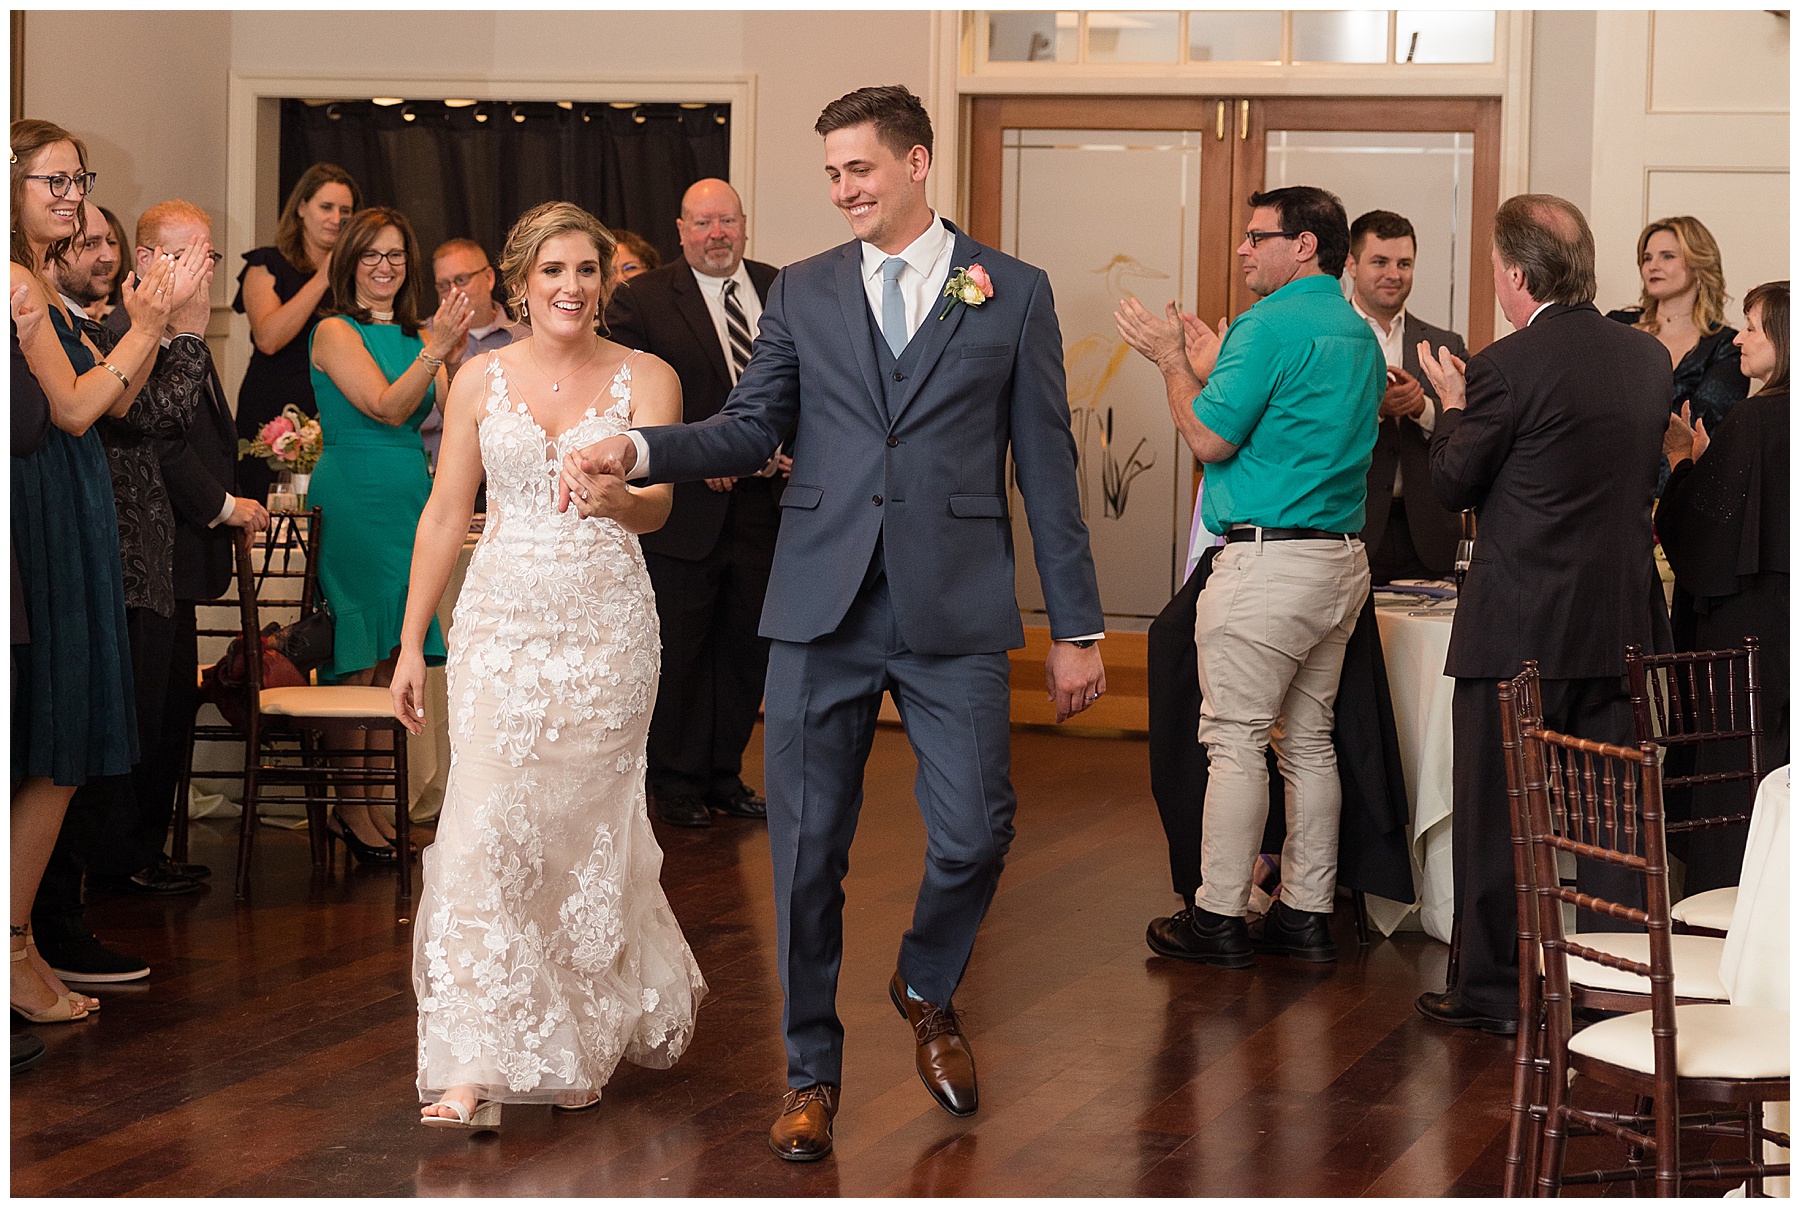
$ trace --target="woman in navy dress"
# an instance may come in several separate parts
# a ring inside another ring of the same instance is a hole
[[[94,422],[103,415],[124,415],[149,375],[169,312],[198,288],[203,260],[158,257],[152,269],[123,293],[132,327],[104,361],[79,330],[84,316],[70,315],[44,277],[45,266],[82,236],[82,199],[93,183],[81,142],[53,123],[28,118],[11,124],[12,285],[25,365],[47,400],[51,428],[35,452],[13,458],[11,475],[12,535],[30,640],[15,647],[12,736],[11,897],[11,1004],[28,1021],[46,1023],[83,1018],[96,1001],[67,990],[29,944],[29,911],[70,798],[89,777],[126,773],[139,756],[118,535],[109,467]]]

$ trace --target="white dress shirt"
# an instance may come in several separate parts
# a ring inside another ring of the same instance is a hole
[[[1353,308],[1369,325],[1382,347],[1386,363],[1391,368],[1404,369],[1404,333],[1406,312],[1403,307],[1397,312],[1391,324],[1384,327],[1380,319],[1367,313],[1360,305],[1353,294],[1350,299]],[[1428,397],[1425,406],[1417,415],[1410,417],[1423,431],[1428,439],[1435,428],[1436,408]],[[1403,497],[1403,469],[1397,461],[1392,492],[1394,499]]]
[[[897,279],[905,305],[908,340],[912,337],[940,301],[949,272],[954,246],[954,236],[933,211],[931,223],[925,232],[897,255],[906,263]],[[866,241],[861,247],[863,278],[866,296],[878,330],[882,313],[883,265],[890,255]]]
[[[724,283],[728,280],[737,282],[736,297],[745,317],[752,342],[757,338],[762,305],[742,260],[730,277],[717,277],[694,271],[694,277],[711,316],[724,356],[728,375],[733,386],[737,383],[738,377],[732,354],[723,300]]]

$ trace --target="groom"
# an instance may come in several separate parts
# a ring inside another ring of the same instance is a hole
[[[569,455],[565,484],[599,472],[659,483],[754,473],[798,424],[761,634],[772,639],[765,696],[765,768],[790,1087],[769,1142],[782,1159],[811,1162],[830,1153],[844,1037],[834,1002],[842,952],[842,883],[862,798],[863,775],[882,696],[892,692],[919,763],[915,791],[928,834],[927,866],[889,995],[913,1028],[920,1078],[939,1104],[958,1117],[977,1110],[974,1062],[951,1004],[1013,836],[1014,793],[1009,778],[1009,663],[1005,651],[1023,646],[1007,509],[1007,452],[1014,456],[1053,634],[1046,679],[1060,721],[1085,708],[1104,691],[1102,614],[1077,487],[1059,330],[1045,273],[977,243],[934,214],[925,198],[934,136],[924,105],[904,87],[863,88],[827,105],[819,120],[832,196],[857,238],[784,270],[771,285],[753,355],[722,412],[699,423],[636,430]]]

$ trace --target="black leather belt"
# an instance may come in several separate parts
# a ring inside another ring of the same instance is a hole
[[[1261,528],[1260,533],[1263,541],[1318,540],[1344,541],[1348,535],[1340,533],[1304,528]],[[1229,530],[1225,535],[1225,540],[1229,543],[1257,540],[1259,530],[1254,527],[1240,527]]]

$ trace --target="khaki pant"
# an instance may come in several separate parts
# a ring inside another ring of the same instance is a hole
[[[1197,604],[1196,639],[1201,707],[1197,738],[1208,751],[1210,770],[1205,802],[1201,855],[1202,885],[1195,898],[1198,907],[1220,915],[1243,916],[1247,911],[1253,862],[1259,850],[1269,807],[1266,749],[1273,746],[1286,787],[1287,837],[1282,856],[1282,899],[1293,909],[1327,913],[1333,910],[1341,794],[1332,735],[1335,699],[1346,645],[1369,591],[1370,576],[1363,544],[1354,540],[1244,541],[1222,547]]]

